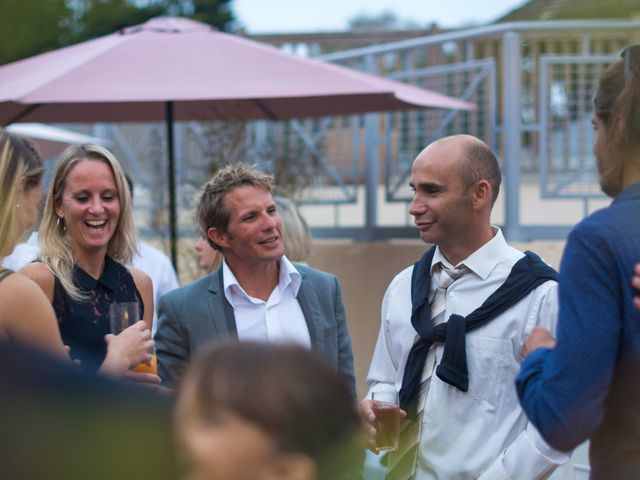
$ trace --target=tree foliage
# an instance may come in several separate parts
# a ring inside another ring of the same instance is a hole
[[[184,16],[209,24],[223,31],[228,31],[234,27],[235,18],[230,6],[232,0],[30,0],[2,0],[4,14],[0,16],[0,64],[4,64],[51,50],[108,34],[123,28],[141,23],[153,17],[161,15]]]
[[[388,10],[375,14],[363,12],[351,18],[348,23],[348,29],[351,31],[367,31],[371,32],[410,29],[421,28],[419,24],[411,20],[404,20],[398,17],[395,12]]]
[[[71,11],[67,6],[65,0],[2,0],[3,14],[0,15],[0,63],[6,63],[38,53],[60,47],[66,44],[66,23],[70,17]]]

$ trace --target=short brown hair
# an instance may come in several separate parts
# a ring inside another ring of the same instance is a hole
[[[199,353],[185,376],[178,401],[177,422],[181,421],[180,414],[192,414],[206,418],[212,409],[227,410],[255,425],[270,437],[281,453],[299,453],[309,456],[315,463],[318,470],[317,480],[336,480],[350,477],[362,464],[364,448],[363,425],[346,378],[318,354],[297,345],[231,341],[214,343]]]
[[[207,232],[211,227],[219,231],[226,232],[230,216],[230,212],[224,207],[224,199],[227,194],[234,189],[243,186],[254,186],[262,189],[270,193],[274,190],[273,176],[267,174],[252,166],[248,166],[242,163],[222,167],[202,188],[197,200],[196,215],[202,234],[215,250],[220,248],[209,239]]]

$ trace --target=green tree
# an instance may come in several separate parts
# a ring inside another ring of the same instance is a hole
[[[2,0],[2,14],[0,14],[0,64],[7,63],[63,46],[71,11],[64,0]]]
[[[231,0],[30,0],[2,0],[3,13],[0,17],[0,64],[7,63],[85,40],[109,34],[123,28],[142,23],[153,17],[162,15],[185,16],[209,24],[223,31],[230,31],[235,26],[235,18],[231,9]]]
[[[231,7],[231,0],[150,0],[150,4],[161,4],[167,14],[179,16],[184,16],[213,26],[222,31],[231,31],[235,26],[235,19]]]
[[[411,20],[403,20],[398,17],[395,12],[387,10],[376,14],[366,13],[360,13],[350,19],[348,29],[352,31],[378,31],[397,30],[422,28],[419,24]]]
[[[156,3],[142,6],[138,6],[129,0],[83,0],[74,2],[76,21],[72,27],[74,32],[70,43],[75,43],[109,34],[123,28],[141,23],[151,18],[165,13],[165,9]]]
[[[74,42],[105,35],[123,28],[141,23],[153,17],[161,15],[182,16],[194,19],[213,26],[221,30],[226,31],[232,28],[235,19],[230,7],[230,0],[149,0],[145,2],[130,0],[80,0],[76,2],[76,10],[80,12],[78,19],[79,28]]]

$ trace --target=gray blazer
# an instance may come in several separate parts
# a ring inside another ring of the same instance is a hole
[[[175,387],[183,370],[197,350],[212,340],[238,338],[233,309],[224,295],[222,270],[221,266],[214,272],[184,287],[172,291],[160,298],[158,309],[158,324],[155,336],[159,375],[164,386]],[[335,276],[322,271],[296,264],[296,269],[300,272],[302,279],[297,298],[307,323],[313,350],[320,352],[340,371],[346,375],[355,398],[355,381],[351,342],[348,332],[340,284]]]

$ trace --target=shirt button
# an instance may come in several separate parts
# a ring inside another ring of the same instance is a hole
[[[449,296],[452,297],[456,296],[455,295],[455,292],[449,292]]]

